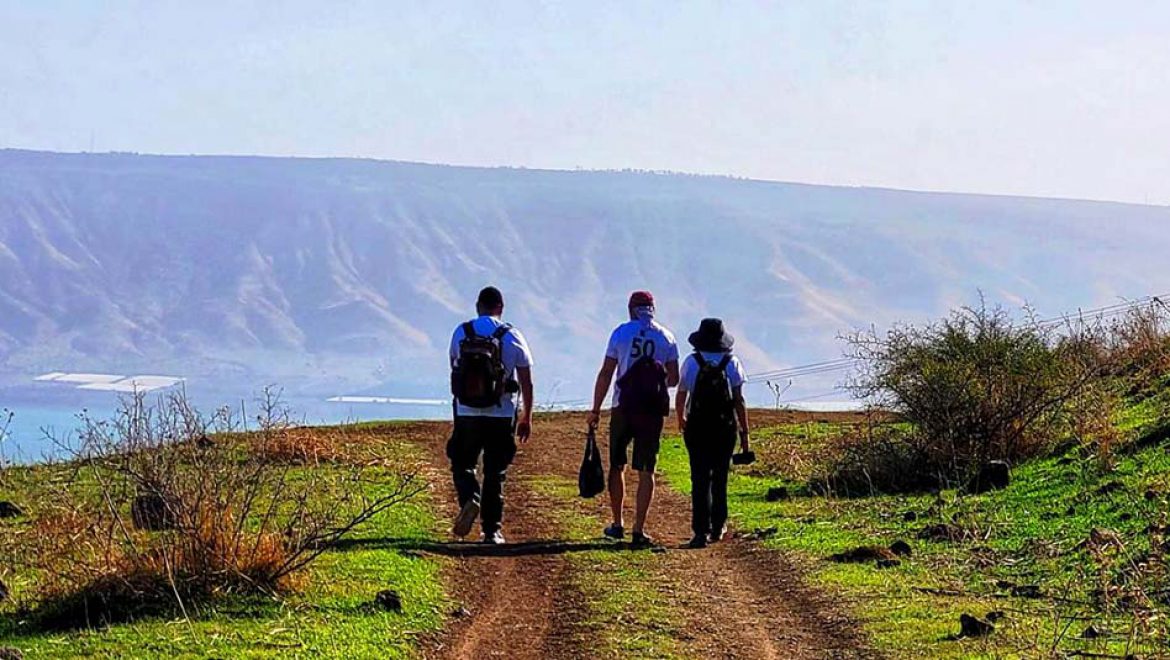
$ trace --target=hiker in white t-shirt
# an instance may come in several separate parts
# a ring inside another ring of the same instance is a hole
[[[742,453],[750,451],[748,418],[742,392],[746,376],[741,362],[732,352],[734,338],[725,331],[722,320],[715,318],[701,320],[700,328],[689,336],[689,342],[696,350],[684,360],[675,405],[679,428],[682,432],[690,463],[692,491],[692,523],[693,537],[688,546],[701,549],[710,541],[721,541],[725,534],[728,515],[727,494],[728,479],[737,433]]]
[[[531,376],[532,355],[522,334],[501,319],[504,307],[502,294],[494,287],[486,287],[480,293],[476,304],[478,317],[460,325],[454,331],[450,345],[454,415],[453,432],[446,448],[461,509],[453,524],[453,533],[460,537],[467,536],[481,512],[484,543],[499,545],[505,542],[501,529],[504,504],[503,487],[507,470],[517,451],[516,438],[523,444],[530,438],[533,404],[533,388]],[[482,492],[475,470],[482,454],[483,461],[483,479]],[[515,400],[517,390],[521,394],[523,406],[518,411]]]
[[[664,419],[669,413],[669,388],[678,384],[678,348],[673,334],[654,320],[655,308],[652,293],[638,290],[631,295],[628,303],[629,321],[617,327],[610,337],[604,361],[596,380],[592,409],[587,422],[592,430],[599,424],[601,408],[612,380],[616,377],[610,420],[609,456],[610,460],[609,489],[613,521],[603,532],[607,537],[617,540],[624,538],[623,508],[625,493],[625,470],[628,447],[633,443],[633,466],[639,473],[635,520],[631,537],[633,546],[648,546],[653,542],[644,530],[647,514],[653,499],[655,483],[655,469]]]

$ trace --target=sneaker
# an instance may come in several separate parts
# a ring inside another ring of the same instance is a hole
[[[624,527],[616,523],[614,523],[603,530],[603,535],[608,538],[615,540],[620,540],[624,538]]]
[[[654,543],[652,538],[641,532],[633,532],[631,538],[630,546],[634,548],[646,548],[651,547]]]
[[[507,542],[501,531],[498,530],[493,532],[484,534],[483,543],[491,545],[503,545]]]
[[[710,542],[719,542],[725,539],[727,532],[727,526],[722,526],[719,530],[711,532],[710,537]]]
[[[470,532],[480,512],[480,504],[478,500],[474,499],[470,499],[465,503],[454,521],[452,531],[453,535],[460,538],[466,537]]]
[[[693,549],[699,549],[707,547],[708,543],[708,538],[704,535],[696,535],[688,542],[687,547]]]

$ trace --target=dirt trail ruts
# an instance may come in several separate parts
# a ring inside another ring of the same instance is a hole
[[[425,652],[426,657],[462,659],[488,657],[526,659],[579,657],[586,640],[574,638],[572,621],[583,606],[581,597],[568,580],[570,565],[553,536],[551,521],[540,514],[557,505],[524,484],[525,480],[548,472],[537,444],[520,448],[505,485],[504,532],[510,543],[500,549],[473,543],[479,524],[465,543],[451,543],[448,552],[456,558],[449,572],[455,598],[467,612],[453,621]],[[451,429],[449,424],[435,424],[426,442],[434,469],[440,476],[443,510],[450,521],[457,512],[454,488],[450,481],[445,445]]]
[[[585,416],[577,414],[555,414],[537,418],[531,443],[521,448],[506,485],[505,531],[510,545],[498,550],[475,545],[452,544],[448,553],[457,557],[450,573],[456,598],[470,613],[454,620],[426,651],[426,657],[591,658],[591,643],[580,623],[586,608],[583,596],[572,586],[571,565],[564,553],[572,549],[553,542],[554,511],[581,503],[553,502],[525,483],[544,474],[576,479]],[[734,538],[702,550],[681,549],[689,536],[689,499],[672,490],[661,479],[647,529],[667,550],[656,564],[657,585],[686,619],[679,642],[687,656],[706,658],[838,658],[873,657],[850,618],[832,598],[805,585],[798,565],[748,539]],[[443,451],[449,424],[427,424],[428,433],[411,433],[428,447],[433,466],[445,477],[447,460]],[[453,487],[446,480],[440,492],[448,515],[455,512]],[[607,499],[604,495],[591,502],[601,520],[609,519]]]

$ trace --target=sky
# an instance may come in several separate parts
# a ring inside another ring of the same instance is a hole
[[[1170,2],[1117,0],[911,1],[672,2],[340,2],[0,0],[0,148],[161,153],[346,156],[473,165],[557,168],[670,170],[802,182],[1170,204]]]

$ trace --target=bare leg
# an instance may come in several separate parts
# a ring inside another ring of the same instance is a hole
[[[652,471],[639,471],[639,477],[636,506],[636,517],[633,532],[638,533],[643,532],[648,511],[652,502],[655,488],[655,473]]]
[[[623,514],[623,510],[625,490],[625,483],[624,479],[625,471],[625,466],[618,468],[611,468],[608,481],[611,507],[613,518],[613,522],[620,527],[624,525]]]

